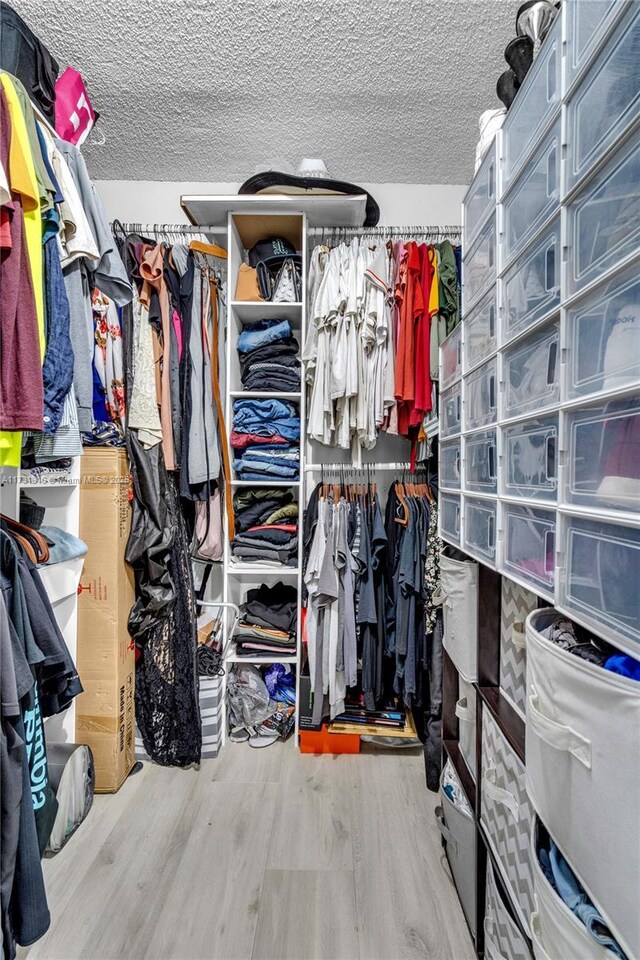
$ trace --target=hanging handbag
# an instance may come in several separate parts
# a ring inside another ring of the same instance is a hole
[[[252,302],[261,301],[270,298],[261,296],[261,290],[258,281],[258,277],[256,269],[246,264],[242,264],[239,269],[238,274],[235,299],[239,301]]]
[[[283,263],[275,279],[271,300],[275,303],[299,303],[302,299],[302,285],[299,264],[292,259],[286,259]]]

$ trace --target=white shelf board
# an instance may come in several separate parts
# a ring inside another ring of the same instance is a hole
[[[269,479],[261,480],[245,480],[233,479],[231,482],[232,487],[237,487],[241,488],[246,487],[296,487],[300,486],[300,480],[273,480]]]
[[[181,206],[191,223],[198,226],[226,227],[228,212],[247,214],[306,213],[308,227],[334,226],[354,227],[363,226],[366,213],[366,194],[360,194],[352,196],[308,193],[293,195],[263,193],[252,195],[183,195],[180,199]]]
[[[253,577],[257,577],[265,575],[271,575],[291,577],[297,577],[299,573],[299,569],[285,566],[280,567],[276,566],[264,566],[249,564],[235,564],[230,562],[227,569],[228,575],[250,575]]]
[[[235,653],[230,653],[225,659],[225,663],[248,663],[257,664],[264,663],[268,664],[277,663],[290,663],[295,664],[297,661],[297,656],[294,654],[287,655],[267,654],[263,656],[242,656]]]
[[[244,323],[251,323],[263,319],[288,319],[292,324],[299,323],[303,304],[298,302],[280,303],[273,303],[269,301],[234,301],[230,301],[230,308],[238,319]]]
[[[257,391],[240,391],[230,391],[230,396],[235,399],[270,399],[293,400],[300,401],[301,396],[301,392]]]

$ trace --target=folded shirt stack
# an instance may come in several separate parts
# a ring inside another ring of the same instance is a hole
[[[272,390],[276,392],[296,392],[300,390],[301,377],[300,373],[299,344],[293,336],[289,320],[265,319],[245,326],[237,341],[237,347],[240,359],[242,384],[245,390],[258,391]]]
[[[252,490],[237,491],[233,500],[236,534],[231,544],[232,557],[239,563],[257,563],[268,566],[296,566],[298,555],[298,504],[294,502],[292,491],[281,488],[257,488]]]
[[[235,451],[234,467],[237,478],[249,480],[297,480],[299,476],[299,457],[300,421],[298,409],[291,403],[273,399],[253,400],[235,400],[233,407],[234,412],[231,443]]]
[[[297,590],[294,586],[279,582],[273,586],[263,585],[247,592],[246,601],[241,607],[242,617],[234,633],[237,654],[241,656],[253,656],[261,654],[294,654],[296,650]]]

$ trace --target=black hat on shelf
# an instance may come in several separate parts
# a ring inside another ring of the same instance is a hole
[[[533,44],[533,57],[537,56],[542,42],[549,31],[558,13],[558,4],[548,0],[527,0],[519,7],[516,17],[516,31],[518,36],[526,36],[530,38]]]
[[[508,111],[516,95],[520,85],[514,72],[512,69],[507,69],[498,79],[496,86],[497,95]]]
[[[256,268],[261,261],[272,270],[280,267],[285,260],[290,259],[300,263],[301,259],[293,245],[287,239],[280,237],[270,237],[259,241],[248,251],[249,266]]]
[[[533,62],[533,52],[534,44],[530,37],[526,36],[519,36],[510,41],[505,50],[505,59],[514,72],[519,84],[523,82],[525,77]]]

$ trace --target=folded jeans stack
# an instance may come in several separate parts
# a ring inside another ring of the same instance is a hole
[[[298,504],[294,502],[291,491],[281,488],[259,488],[252,490],[236,491],[233,502],[235,517],[236,534],[231,544],[231,552],[236,562],[245,563],[253,562],[271,566],[296,566],[298,554]]]
[[[299,475],[299,455],[300,423],[299,412],[293,404],[278,400],[235,400],[233,407],[234,414],[231,443],[235,451],[234,467],[237,478],[247,480],[297,480]]]
[[[241,608],[242,616],[234,633],[237,655],[252,656],[262,653],[269,654],[295,654],[296,648],[297,591],[294,586],[279,582],[273,586],[263,585],[247,592],[246,600]]]
[[[246,326],[238,338],[237,347],[240,359],[242,384],[245,390],[253,391],[296,392],[300,390],[301,377],[300,373],[299,344],[293,336],[289,320],[265,319]]]

